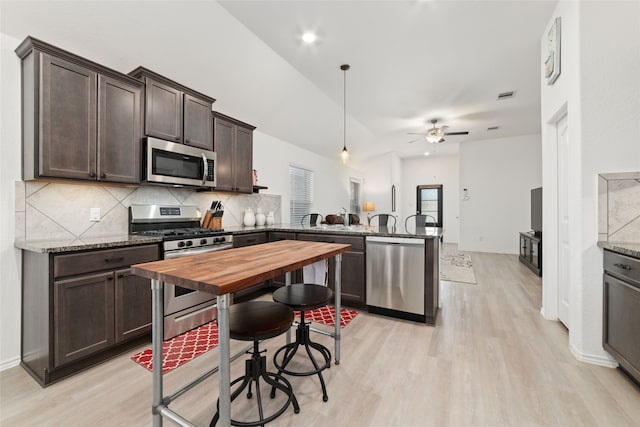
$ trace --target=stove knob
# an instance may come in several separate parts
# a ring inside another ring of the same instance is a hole
[[[179,247],[183,247],[185,246],[185,242],[181,241],[182,242],[178,242],[177,245]]]
[[[188,247],[193,245],[193,242],[191,241],[187,241],[186,244],[187,248]]]
[[[207,239],[201,239],[200,242],[201,245],[203,245],[207,244]]]
[[[225,242],[225,238],[223,237],[219,237],[215,239],[215,242],[220,243],[221,243]]]

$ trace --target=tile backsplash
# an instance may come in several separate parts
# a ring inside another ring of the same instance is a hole
[[[128,233],[128,207],[135,204],[196,205],[203,212],[210,207],[212,200],[219,200],[223,203],[225,210],[222,223],[223,227],[241,226],[245,208],[261,209],[266,213],[273,210],[276,223],[280,223],[281,213],[281,196],[265,194],[245,194],[239,195],[227,193],[199,192],[189,189],[154,186],[122,187],[57,183],[15,181],[16,240],[37,240],[108,236]],[[99,208],[101,219],[98,223],[90,221],[90,212],[92,208]]]
[[[615,242],[640,243],[640,172],[628,172],[626,173],[613,173],[599,174],[598,179],[598,240]]]

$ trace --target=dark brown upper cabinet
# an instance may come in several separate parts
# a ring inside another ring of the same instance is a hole
[[[252,158],[253,154],[253,131],[255,127],[214,111],[213,116],[214,140],[214,150],[217,156],[216,190],[249,193],[253,192]]]
[[[128,74],[145,82],[145,135],[185,144],[209,150],[213,150],[213,135],[211,119],[212,106],[215,100],[143,67],[139,67]]]
[[[138,183],[140,179],[140,153],[142,98],[143,84],[138,80],[28,36],[15,51],[22,61],[23,168],[23,179],[59,178],[126,183]]]

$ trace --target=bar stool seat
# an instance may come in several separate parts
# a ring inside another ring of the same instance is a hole
[[[327,401],[328,397],[322,371],[330,367],[331,354],[327,347],[310,340],[309,324],[305,322],[305,311],[311,310],[328,305],[334,293],[328,287],[312,284],[299,283],[280,288],[273,293],[273,300],[300,311],[300,321],[296,330],[296,341],[279,348],[274,356],[274,364],[278,369],[279,374],[283,373],[294,376],[308,376],[317,374],[321,384],[323,395],[323,401]],[[304,347],[315,369],[304,371],[294,371],[287,368],[300,346]],[[312,348],[321,354],[325,362],[321,366],[313,355]],[[272,388],[272,397],[276,389]],[[281,354],[283,359],[278,360]]]
[[[245,375],[238,378],[231,382],[231,389],[237,383],[242,382],[238,388],[232,391],[231,402],[239,396],[248,385],[247,399],[252,398],[252,383],[256,384],[255,388],[258,405],[259,419],[255,421],[243,421],[231,420],[231,425],[238,426],[261,426],[268,422],[272,421],[283,413],[292,402],[295,414],[300,412],[299,406],[290,383],[281,373],[268,372],[266,368],[266,356],[260,356],[259,341],[282,334],[290,329],[294,319],[293,310],[286,305],[276,302],[264,301],[249,301],[233,305],[229,309],[229,320],[230,338],[245,341],[253,341],[252,357],[245,362]],[[260,377],[272,387],[271,398],[275,398],[275,390],[278,389],[285,393],[287,400],[283,406],[271,415],[264,417],[259,382]],[[218,398],[217,410],[209,426],[214,426],[219,418],[219,400]]]

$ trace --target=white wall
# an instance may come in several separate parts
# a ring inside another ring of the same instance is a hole
[[[19,363],[20,335],[21,266],[21,252],[14,248],[15,218],[14,208],[15,192],[15,181],[20,179],[21,171],[21,148],[20,73],[20,61],[13,51],[20,41],[10,37],[0,34],[0,151],[0,309],[0,370]]]
[[[460,204],[459,187],[459,155],[448,155],[443,156],[411,158],[402,160],[402,197],[401,216],[402,222],[408,216],[416,213],[416,204],[417,200],[416,187],[422,185],[443,184],[443,216],[444,242],[459,243],[459,208]]]
[[[460,148],[460,195],[464,187],[468,189],[469,199],[460,202],[460,232],[459,246],[461,250],[502,253],[518,253],[519,245],[518,232],[530,230],[530,189],[541,186],[541,151],[540,134],[491,140],[462,142]]]
[[[611,360],[602,348],[602,250],[597,247],[597,173],[604,173],[640,170],[640,70],[640,2],[560,2],[548,25],[559,15],[562,19],[562,73],[553,86],[548,86],[542,81],[543,161],[544,187],[552,190],[557,187],[554,123],[560,112],[568,111],[570,156],[572,160],[569,165],[570,275],[570,310],[569,343],[574,355],[580,360],[611,366]],[[544,191],[543,266],[543,314],[549,319],[557,319],[557,206],[554,202],[555,191]],[[616,24],[602,26],[603,21]],[[541,37],[545,41],[546,30]]]
[[[362,201],[375,203],[376,210],[370,214],[372,215],[383,213],[390,214],[399,215],[398,195],[400,194],[401,183],[400,181],[397,162],[398,156],[393,153],[388,153],[383,155],[374,157],[367,160],[364,164],[365,173],[363,187],[363,196]],[[391,189],[392,185],[396,185],[396,212],[392,212],[391,193]]]
[[[290,200],[289,175],[289,166],[293,165],[314,171],[314,187],[312,212],[317,212],[323,215],[342,213],[341,207],[349,208],[349,177],[362,179],[363,174],[342,164],[337,151],[335,158],[331,159],[321,156],[255,130],[254,135],[254,167],[257,171],[259,184],[270,188],[264,192],[271,194],[278,194],[282,196],[282,223],[289,223],[289,204]]]

